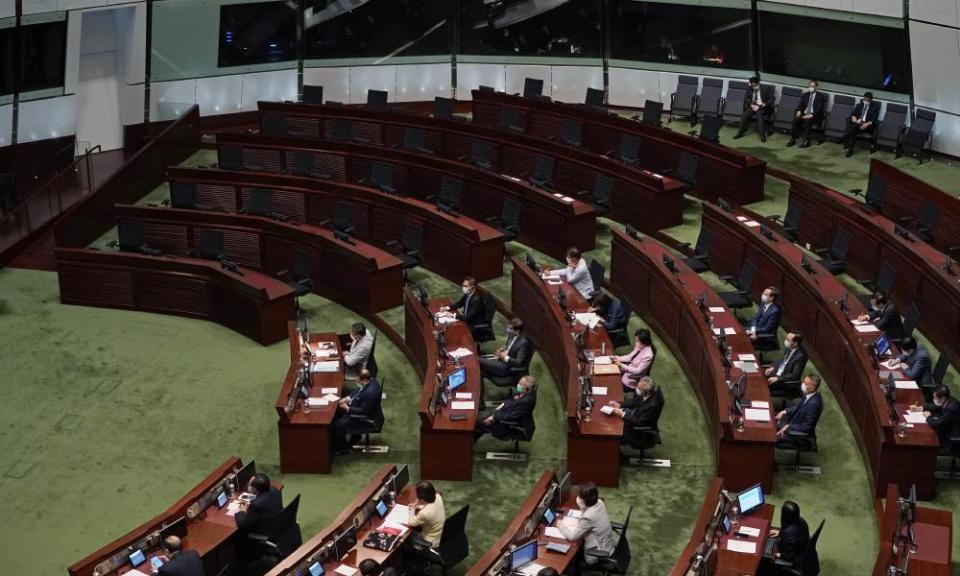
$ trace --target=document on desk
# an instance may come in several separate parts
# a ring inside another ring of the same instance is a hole
[[[476,404],[472,401],[453,401],[450,406],[452,410],[473,410]]]
[[[357,572],[356,568],[349,566],[345,564],[342,564],[335,569],[336,573],[342,576],[353,576]]]
[[[544,534],[547,537],[557,539],[565,540],[564,536],[560,529],[554,526],[550,526],[545,529]]]
[[[751,401],[751,407],[753,408],[764,409],[769,409],[770,405],[769,406],[769,402],[763,401],[759,401],[753,400],[755,401]]]
[[[401,504],[395,504],[386,517],[385,517],[383,526],[393,528],[406,528],[405,524],[409,517],[409,506]]]
[[[323,361],[319,362],[312,363],[311,371],[319,373],[329,373],[338,372],[340,368],[340,364],[339,361]]]
[[[545,567],[535,562],[531,562],[523,567],[523,568],[518,572],[524,576],[534,576]]]
[[[455,392],[455,398],[458,400],[468,400],[472,399],[472,393],[470,392]]]
[[[593,371],[594,375],[599,375],[620,374],[620,369],[617,365],[613,364],[594,364]]]
[[[727,310],[723,307],[710,307],[709,306],[708,311],[712,313],[722,313],[726,311]]]
[[[614,407],[609,405],[605,405],[600,408],[601,413],[608,415],[612,414],[614,410]]]
[[[896,389],[915,390],[919,388],[916,382],[912,380],[895,380],[895,385]]]
[[[746,408],[744,414],[746,419],[752,421],[767,422],[771,420],[769,409]]]
[[[139,570],[134,568],[124,573],[124,576],[147,576],[149,575]]]
[[[742,353],[738,355],[738,359],[741,361],[756,362],[756,358],[754,354],[750,354]]]
[[[914,424],[925,423],[926,419],[922,412],[916,411],[918,412],[907,411],[909,412],[905,412],[903,416],[905,421],[908,423]]]
[[[747,217],[738,215],[737,217],[736,215],[736,219],[741,222],[745,222],[749,219]]]
[[[716,335],[720,335],[720,330],[722,329],[725,335],[734,335],[737,333],[734,327],[725,327],[723,328],[713,328],[713,333]]]
[[[455,316],[442,316],[437,318],[438,323],[442,325],[449,325],[454,323],[458,321]]]
[[[756,221],[750,220],[744,222],[744,225],[751,228],[758,227],[760,226],[760,223]]]
[[[321,394],[324,395],[333,394],[335,395],[339,393],[339,389],[335,387],[322,387],[321,390]]]
[[[578,519],[582,516],[580,510],[568,510],[566,513],[565,518],[571,518]]]
[[[322,399],[327,401],[331,403],[337,402],[340,398],[337,395],[333,394],[327,394],[322,397]]]
[[[594,365],[608,365],[612,364],[612,356],[595,356],[593,360]]]
[[[759,372],[757,365],[752,361],[745,361],[737,360],[733,362],[733,363],[736,368],[739,369],[745,373],[750,374]]]
[[[241,505],[240,501],[235,500],[230,502],[227,506],[226,515],[231,517],[235,516],[236,513],[240,511]]]
[[[603,387],[595,386],[593,387],[592,388],[592,394],[595,396],[602,396],[607,395],[608,391],[607,387]]]
[[[467,357],[472,355],[473,353],[472,351],[464,347],[460,347],[452,351],[448,351],[448,355],[452,357],[457,359]]]
[[[735,531],[739,534],[749,537],[759,537],[761,532],[759,528],[749,527],[745,526],[741,526]]]
[[[576,517],[572,517],[568,515],[563,518],[562,521],[569,531],[575,531],[579,523],[579,515],[580,511],[578,509]]]
[[[864,324],[862,325],[854,325],[855,328],[858,333],[867,333],[880,332],[873,324]]]
[[[599,324],[600,316],[595,313],[589,312],[584,313],[576,313],[575,315],[577,322],[591,329],[595,328]]]
[[[727,548],[728,550],[741,553],[752,554],[756,553],[756,542],[747,541],[747,542],[734,539],[734,538],[727,539]]]
[[[320,407],[329,405],[330,401],[322,397],[317,398],[316,396],[312,398],[307,398],[306,403],[311,407]]]

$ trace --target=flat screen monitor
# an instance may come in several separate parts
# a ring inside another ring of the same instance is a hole
[[[544,523],[548,526],[552,525],[555,518],[554,512],[550,508],[544,509],[543,519]]]
[[[217,495],[216,501],[218,508],[223,508],[227,504],[228,498],[226,491],[220,491]]]
[[[528,564],[535,561],[538,557],[538,540],[532,540],[515,549],[510,555],[511,563],[511,571],[516,572]]]
[[[321,576],[324,574],[324,570],[320,562],[318,560],[309,566],[309,572],[310,576]]]
[[[398,496],[408,483],[410,479],[408,465],[402,465],[399,469],[393,480],[393,490]]]
[[[382,519],[387,513],[388,509],[384,501],[380,500],[376,506],[376,510],[378,514]]]
[[[737,396],[738,400],[742,403],[746,397],[747,387],[747,374],[744,372],[742,372],[737,382]]]
[[[250,480],[256,474],[256,468],[255,461],[251,460],[237,472],[236,478],[238,491],[244,491],[246,490]]]
[[[352,525],[334,540],[334,547],[337,560],[341,562],[356,544],[356,528]]]
[[[732,526],[732,524],[728,514],[724,514],[721,519],[721,527],[724,534],[729,534]]]
[[[160,567],[163,566],[164,562],[160,557],[156,556],[152,558],[151,558],[150,562],[152,567],[154,571],[159,570]]]
[[[452,392],[465,383],[466,377],[466,368],[461,368],[447,376],[447,386]]]
[[[567,472],[560,480],[558,484],[558,488],[555,493],[556,499],[554,509],[559,510],[568,497],[570,493],[572,485],[572,477],[570,472]]]
[[[740,493],[737,497],[741,515],[745,515],[764,504],[764,496],[762,487],[759,483]]]
[[[176,536],[181,539],[187,538],[187,526],[186,517],[179,517],[177,520],[161,529],[159,536],[160,541],[163,542],[168,536]]]
[[[886,334],[881,334],[875,342],[875,348],[878,356],[885,356],[890,350],[890,345],[889,340]]]
[[[129,555],[129,559],[133,567],[136,567],[144,563],[146,559],[143,550],[138,549]]]

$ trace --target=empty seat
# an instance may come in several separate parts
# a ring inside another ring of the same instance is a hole
[[[287,127],[286,120],[280,113],[266,112],[261,115],[261,133],[267,136],[286,136],[288,132]]]
[[[334,175],[321,171],[315,164],[313,152],[298,150],[292,150],[287,152],[287,160],[288,164],[287,169],[289,173],[301,176],[317,177],[326,179],[330,179]]]
[[[698,98],[696,112],[697,118],[701,119],[707,116],[720,116],[723,99],[723,80],[714,78],[704,78],[702,84],[702,88]]]
[[[456,212],[460,212],[463,183],[461,180],[445,176],[441,180],[440,189],[437,200],[438,207],[445,211]]]
[[[791,132],[796,109],[800,102],[803,92],[802,88],[784,86],[781,91],[780,99],[776,106],[775,110],[773,126],[774,130],[785,132]]]
[[[701,125],[698,137],[701,140],[715,144],[719,144],[719,137],[720,131],[723,125],[723,119],[714,115],[704,115],[701,121]]]
[[[559,140],[563,143],[570,146],[580,147],[582,144],[582,122],[571,118],[565,118]]]
[[[823,129],[821,142],[825,140],[829,140],[835,142],[841,142],[846,132],[846,128],[850,118],[856,105],[856,101],[852,96],[842,95],[839,94],[834,96],[832,109],[827,113],[823,123]]]
[[[323,86],[311,85],[304,84],[302,91],[302,103],[307,104],[318,105],[323,103]]]
[[[734,285],[738,289],[732,292],[722,292],[718,294],[727,307],[736,309],[747,308],[753,304],[750,298],[750,289],[757,272],[757,267],[751,260],[747,259],[743,264],[739,275],[736,279],[731,276],[719,276],[723,280]]]
[[[623,162],[627,164],[635,165],[639,163],[639,153],[641,145],[641,138],[630,134],[622,134],[618,151],[610,151],[606,154],[609,156],[616,152],[616,156]]]
[[[272,192],[269,190],[254,188],[250,192],[246,202],[240,212],[252,215],[272,217],[273,213],[272,209],[273,205],[273,199]]]
[[[376,110],[387,110],[388,94],[386,91],[369,89],[367,92],[367,100],[366,104],[368,108]]]
[[[897,152],[897,157],[905,154],[911,156],[917,157],[921,164],[926,159],[931,158],[927,148],[930,141],[933,128],[936,117],[936,113],[928,110],[917,109],[914,115],[910,126],[901,138],[901,142]]]
[[[370,185],[388,194],[397,194],[397,190],[394,185],[393,180],[393,165],[376,160],[371,163],[371,168],[369,180],[363,180],[361,183]]]
[[[521,123],[521,117],[520,110],[514,108],[506,107],[501,110],[499,122],[500,127],[506,129],[523,133],[524,129]]]
[[[553,177],[555,162],[553,157],[538,155],[535,159],[535,163],[534,168],[528,179],[530,184],[539,188],[553,188]]]
[[[725,122],[738,125],[743,115],[744,103],[748,91],[750,87],[748,82],[736,81],[730,81],[728,85],[727,92],[722,105],[722,117]]]
[[[646,100],[643,108],[643,112],[641,118],[641,122],[648,125],[660,127],[662,123],[663,104],[661,102],[650,100]]]
[[[193,182],[170,182],[171,198],[171,205],[173,208],[197,210],[204,210],[211,209],[211,206],[202,205],[197,203],[197,184]]]
[[[817,261],[833,274],[841,274],[846,271],[845,262],[852,239],[852,233],[841,226],[837,226],[830,248],[818,250],[817,254],[823,258]]]
[[[711,231],[705,228],[701,227],[692,256],[688,258],[684,258],[683,262],[695,272],[702,273],[709,270],[709,258],[712,242],[713,244],[713,235]],[[681,247],[689,247],[688,243]]]
[[[433,117],[443,119],[452,119],[454,111],[454,103],[453,99],[440,97],[435,97],[433,112]]]
[[[875,133],[875,146],[891,150],[896,150],[899,144],[901,135],[906,126],[907,121],[908,107],[901,104],[887,103],[884,114]]]
[[[121,251],[138,253],[150,255],[160,255],[162,251],[147,246],[144,242],[144,228],[141,222],[122,219],[118,223],[118,246]]]
[[[517,201],[511,198],[504,198],[500,216],[488,218],[487,222],[496,224],[504,238],[504,242],[508,242],[514,240],[518,237],[522,209],[522,205]]]
[[[242,149],[238,146],[228,145],[220,145],[218,153],[218,167],[223,170],[234,170],[238,171],[244,169]]]
[[[598,173],[595,178],[594,186],[592,192],[592,203],[595,209],[595,213],[597,217],[601,217],[608,213],[610,209],[610,198],[614,184],[614,179],[602,173]],[[591,192],[585,190],[578,193],[581,196],[591,195]]]
[[[202,229],[200,232],[200,237],[194,249],[190,251],[190,255],[197,258],[213,260],[222,260],[224,257],[224,233],[218,230]]]
[[[471,147],[470,162],[476,166],[488,170],[492,170],[494,166],[494,146],[493,142],[487,140],[473,139]]]
[[[393,241],[386,242],[386,246],[394,248],[397,252],[397,255],[402,263],[404,271],[421,265],[421,254],[423,247],[423,238],[424,236],[422,227],[418,225],[409,225],[404,228],[401,242]]]
[[[528,98],[536,98],[542,96],[543,86],[543,79],[525,78],[523,92],[523,97]]]
[[[604,89],[586,88],[585,103],[586,105],[595,107],[602,108],[604,104]]]
[[[673,118],[695,117],[696,113],[699,84],[699,78],[695,76],[681,75],[678,78],[678,83],[677,90],[671,94],[671,105],[669,119],[672,123]]]
[[[355,210],[352,205],[341,202],[337,202],[334,206],[334,213],[331,219],[324,220],[321,224],[325,226],[332,224],[333,229],[348,234],[353,234],[356,232],[355,223]]]
[[[425,132],[422,128],[413,126],[406,126],[404,130],[402,147],[406,150],[426,154],[433,154],[434,152],[426,146],[426,136]]]

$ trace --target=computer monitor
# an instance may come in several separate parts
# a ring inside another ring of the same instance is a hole
[[[150,562],[153,570],[156,571],[165,564],[162,558],[158,556],[155,556],[151,558]]]
[[[176,536],[182,539],[186,538],[187,534],[187,526],[186,517],[179,517],[177,520],[161,529],[159,533],[159,539],[162,543],[168,536]]]
[[[402,490],[409,482],[410,477],[407,465],[404,465],[399,468],[397,474],[393,477],[392,486],[393,492],[399,495]]]
[[[556,516],[554,512],[549,508],[545,508],[543,515],[543,519],[544,523],[548,526],[552,525],[553,521],[554,521]]]
[[[764,496],[762,486],[759,483],[738,494],[737,498],[741,516],[745,515],[759,507],[764,503]]]
[[[466,377],[466,368],[460,368],[447,376],[447,387],[452,392],[465,383]]]
[[[731,529],[732,525],[729,515],[723,514],[721,518],[721,522],[720,526],[724,534],[729,534]]]
[[[874,346],[878,357],[884,356],[890,352],[890,344],[888,336],[884,333],[879,336],[876,340]]]
[[[129,559],[132,566],[136,567],[144,563],[146,559],[143,550],[138,549],[129,555]]]
[[[312,564],[311,564],[308,570],[310,576],[321,576],[324,574],[324,570],[320,561],[316,561]]]
[[[376,510],[378,514],[381,518],[387,514],[388,510],[386,503],[382,500],[379,500],[376,505]]]
[[[531,254],[527,253],[525,256],[525,262],[528,268],[537,273],[539,273],[539,268],[534,258]]]
[[[256,469],[255,460],[251,460],[237,472],[236,477],[238,491],[244,491],[246,490],[250,480],[256,473]]]
[[[225,490],[221,490],[217,495],[216,499],[216,503],[218,508],[222,508],[228,503],[228,498],[227,494]]]
[[[558,484],[558,488],[555,492],[555,499],[553,509],[555,510],[559,510],[569,495],[572,487],[572,477],[570,472],[567,472],[560,480]]]
[[[510,568],[512,572],[518,571],[528,564],[538,559],[538,540],[532,540],[513,550],[510,554]]]
[[[353,548],[356,544],[356,527],[352,525],[334,539],[334,548],[336,557],[338,561],[342,561]]]

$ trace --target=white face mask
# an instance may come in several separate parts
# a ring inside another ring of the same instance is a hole
[[[812,86],[809,86],[808,88],[808,92],[812,93],[816,91],[816,87]]]
[[[462,287],[462,291],[465,295],[470,293],[470,288],[468,287]]]
[[[580,496],[577,496],[576,501],[577,506],[580,510],[584,510],[586,508],[586,504]]]
[[[810,393],[810,390],[808,386],[804,383],[801,386],[802,393],[805,395]]]
[[[789,339],[784,339],[783,343],[785,348],[790,348],[791,346],[791,341],[790,343]]]
[[[765,294],[761,294],[761,303],[765,304],[769,303],[769,299],[767,295]]]

